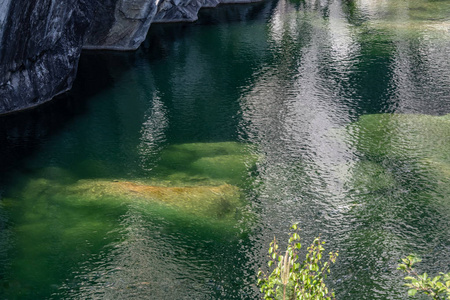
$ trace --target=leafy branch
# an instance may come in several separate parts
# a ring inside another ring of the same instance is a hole
[[[409,287],[408,295],[413,296],[418,292],[421,292],[432,297],[432,299],[437,300],[443,300],[447,299],[450,300],[450,273],[445,274],[441,272],[440,275],[436,276],[433,278],[429,277],[427,273],[419,274],[416,271],[413,267],[415,263],[421,262],[420,258],[413,254],[412,254],[402,259],[403,263],[399,264],[397,269],[398,269],[410,275],[405,277],[405,280],[410,281],[410,283],[406,283],[405,286]]]
[[[258,284],[264,299],[327,300],[334,299],[334,293],[328,289],[324,281],[330,272],[330,265],[335,262],[339,252],[329,252],[327,262],[322,262],[323,253],[325,250],[323,246],[326,243],[319,237],[315,238],[311,245],[307,249],[307,253],[303,261],[299,263],[299,252],[302,246],[300,242],[299,228],[295,223],[291,228],[293,231],[290,235],[288,246],[285,252],[280,251],[276,238],[270,243],[268,267],[273,270],[270,273],[261,271],[258,272]]]

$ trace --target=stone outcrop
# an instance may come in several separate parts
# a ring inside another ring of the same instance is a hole
[[[85,37],[84,49],[91,49],[126,50],[136,50],[144,40],[155,15],[156,15],[159,1],[155,0],[92,0],[90,4],[90,25]]]
[[[196,21],[199,10],[203,7],[215,7],[223,2],[224,4],[257,2],[261,0],[111,0],[107,1],[103,0],[92,0],[90,12],[90,26],[86,34],[84,48],[89,49],[128,50],[136,50],[145,39],[149,28],[152,23],[188,22]]]
[[[179,0],[162,0],[158,7],[158,11],[153,21],[155,23],[161,22],[162,23],[175,22],[196,21],[198,18],[198,13],[201,8],[206,7],[215,7],[221,3],[225,4],[244,3],[257,2],[261,0],[187,0],[183,1]]]
[[[70,89],[75,78],[81,49],[136,50],[145,39],[149,28],[152,22],[166,22],[195,21],[200,7],[213,7],[221,3],[248,3],[262,0],[96,0],[0,0],[0,114],[26,109],[41,104]]]
[[[197,20],[197,15],[200,8],[205,7],[213,7],[217,6],[220,2],[220,0],[189,0],[185,1],[175,0],[163,0],[159,6],[157,14],[154,19],[154,22],[172,22],[189,21],[193,21]]]
[[[5,113],[34,106],[44,102],[61,93],[70,89],[76,74],[77,66],[83,42],[83,37],[88,24],[88,20],[85,14],[86,9],[84,1],[78,0],[1,0],[0,8],[0,113]]]

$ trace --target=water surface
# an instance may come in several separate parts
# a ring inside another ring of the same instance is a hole
[[[338,299],[407,299],[401,275],[395,269],[399,259],[413,251],[425,258],[421,270],[431,273],[450,270],[450,1],[296,1],[280,0],[201,11],[199,22],[192,24],[153,25],[145,44],[135,53],[85,52],[80,63],[77,82],[70,93],[38,109],[0,118],[1,164],[0,193],[0,299],[256,299],[256,271],[265,264],[268,245],[274,235],[285,240],[290,224],[299,222],[305,244],[321,233],[329,249],[341,251],[329,281]]]

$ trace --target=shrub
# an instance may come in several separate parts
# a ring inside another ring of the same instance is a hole
[[[299,263],[299,252],[302,246],[300,242],[299,230],[296,224],[291,227],[293,231],[290,235],[288,246],[284,254],[279,250],[278,241],[274,238],[270,245],[269,252],[270,259],[268,265],[272,271],[267,273],[260,270],[258,273],[258,283],[264,299],[276,299],[327,300],[334,299],[334,293],[328,289],[324,281],[330,272],[330,265],[335,262],[339,252],[329,252],[327,262],[322,262],[325,242],[319,237],[315,238],[311,245],[307,248],[307,252],[304,260]]]
[[[446,298],[450,300],[450,273],[445,274],[441,272],[440,275],[436,276],[433,278],[429,277],[427,273],[424,273],[420,276],[413,267],[414,264],[419,262],[422,260],[414,254],[412,254],[402,259],[403,263],[399,264],[397,269],[401,270],[409,275],[404,278],[411,283],[406,283],[405,286],[409,287],[408,294],[413,297],[417,292],[420,292],[430,296],[435,300],[442,300]]]

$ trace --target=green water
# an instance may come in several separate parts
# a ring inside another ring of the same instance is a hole
[[[70,93],[34,110],[0,118],[0,299],[257,299],[259,294],[255,285],[257,269],[265,264],[268,246],[274,235],[284,241],[292,223],[299,222],[305,244],[321,233],[329,248],[341,252],[328,281],[339,299],[408,299],[401,275],[395,269],[400,258],[414,251],[424,258],[420,271],[450,271],[450,65],[450,1],[268,1],[259,4],[223,6],[202,12],[198,23],[190,24],[153,25],[145,44],[135,53],[85,52],[81,59],[77,81]]]

